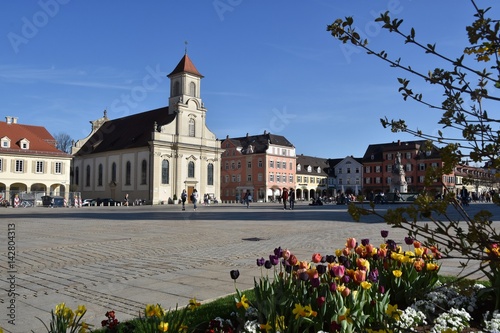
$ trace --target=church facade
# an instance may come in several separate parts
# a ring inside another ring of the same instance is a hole
[[[167,76],[170,80],[170,93],[168,106],[112,120],[108,118],[105,110],[103,117],[92,122],[92,131],[86,138],[76,141],[72,148],[73,157],[72,182],[76,191],[81,192],[83,198],[110,198],[121,202],[127,193],[130,201],[141,200],[154,204],[177,202],[183,190],[187,191],[189,195],[196,189],[202,198],[205,193],[210,197],[220,197],[220,163],[221,147],[220,142],[206,125],[206,110],[200,96],[202,75],[198,71],[186,53],[173,71]]]

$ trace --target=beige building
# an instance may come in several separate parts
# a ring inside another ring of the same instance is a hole
[[[308,201],[322,197],[327,195],[327,180],[328,176],[327,172],[329,166],[326,159],[308,156],[302,154],[297,156],[296,165],[296,200],[303,200]]]
[[[154,204],[168,203],[179,199],[184,188],[189,194],[196,188],[201,199],[204,194],[214,197],[220,197],[220,143],[206,125],[206,110],[201,98],[201,81],[202,77],[186,53],[175,69],[168,76],[170,80],[169,106],[113,120],[108,119],[106,111],[101,119],[93,121],[91,133],[85,138],[76,142],[73,148],[74,159],[73,172],[73,182],[84,198],[110,198],[121,202],[127,193],[132,202],[139,199]]]
[[[37,200],[40,204],[41,196],[46,195],[67,197],[69,192],[70,178],[71,156],[57,149],[55,139],[44,127],[22,124],[18,123],[17,118],[8,116],[5,122],[0,122],[0,192],[1,200],[8,200],[12,203],[16,195],[22,199]]]

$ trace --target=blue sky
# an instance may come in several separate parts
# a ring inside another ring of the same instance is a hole
[[[64,132],[76,140],[87,136],[90,131],[90,121],[101,117],[105,108],[112,119],[164,106],[168,103],[169,81],[166,77],[183,56],[187,42],[188,55],[202,75],[201,96],[208,111],[206,124],[220,139],[261,133],[265,130],[287,137],[295,146],[298,154],[335,158],[351,155],[361,157],[369,144],[415,139],[410,135],[392,133],[380,125],[380,118],[404,118],[411,126],[435,134],[442,128],[437,124],[441,114],[418,104],[404,101],[398,93],[397,77],[411,77],[356,49],[343,46],[326,31],[326,26],[338,18],[353,16],[361,33],[366,35],[374,47],[388,50],[390,55],[401,57],[403,62],[427,72],[440,64],[385,32],[372,22],[379,12],[390,10],[405,20],[403,27],[408,30],[413,26],[424,43],[436,43],[439,50],[453,58],[458,56],[466,43],[465,25],[472,21],[473,10],[469,1],[392,0],[388,1],[358,0],[347,1],[327,0],[293,1],[225,0],[143,1],[51,0],[27,1],[4,1],[0,4],[1,60],[0,67],[1,121],[7,116],[17,116],[20,123],[44,126],[53,134]],[[441,102],[440,91],[413,78],[414,88],[435,101]],[[492,5],[493,1],[479,0],[478,5]]]

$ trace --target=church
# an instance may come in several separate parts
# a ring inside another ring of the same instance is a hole
[[[166,76],[170,79],[170,92],[168,106],[112,120],[108,119],[106,110],[101,118],[91,121],[92,127],[89,135],[73,144],[72,151],[73,157],[72,177],[73,191],[81,193],[82,198],[110,198],[121,202],[127,193],[131,202],[138,201],[156,205],[177,202],[183,190],[187,191],[189,195],[196,189],[201,199],[206,193],[210,198],[220,197],[220,163],[221,147],[220,142],[205,124],[207,111],[201,99],[201,82],[202,76],[186,53],[172,72]]]

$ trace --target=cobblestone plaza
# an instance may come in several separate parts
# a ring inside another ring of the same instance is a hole
[[[283,211],[281,204],[250,204],[248,209],[241,204],[201,206],[194,212],[191,205],[184,211],[177,205],[118,207],[49,208],[0,208],[1,279],[0,302],[0,326],[7,332],[45,332],[39,316],[46,324],[50,317],[50,310],[63,301],[73,309],[82,304],[88,308],[84,320],[99,328],[106,312],[113,309],[120,321],[137,317],[147,304],[160,304],[167,309],[186,305],[191,297],[204,302],[235,292],[234,284],[229,275],[231,269],[240,269],[240,275],[236,283],[239,290],[253,287],[254,277],[260,277],[261,271],[256,265],[256,258],[267,257],[277,247],[288,248],[301,260],[310,260],[312,253],[330,254],[343,247],[347,237],[368,238],[376,247],[383,241],[379,230],[389,230],[389,238],[401,242],[406,234],[403,230],[391,229],[377,217],[367,217],[363,222],[353,222],[345,206],[326,205],[318,207],[299,203],[293,211]],[[495,224],[500,222],[500,209],[492,204],[472,204],[465,209],[471,214],[483,208],[493,212]],[[457,275],[459,271],[457,261],[444,261],[441,274]],[[391,205],[378,206],[382,212]]]

